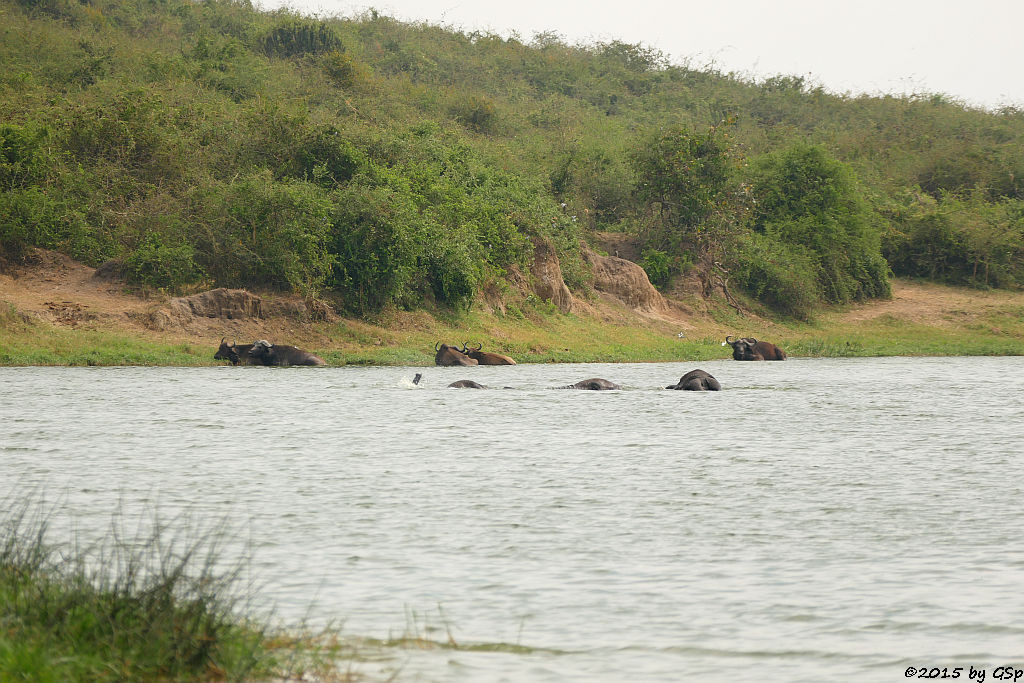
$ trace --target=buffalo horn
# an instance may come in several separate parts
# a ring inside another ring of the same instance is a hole
[[[439,341],[435,343],[435,351],[439,351],[440,342]]]

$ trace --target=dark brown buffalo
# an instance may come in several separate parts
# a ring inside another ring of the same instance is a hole
[[[461,388],[482,389],[486,389],[487,387],[476,382],[472,380],[458,380],[460,381],[453,382],[448,385],[448,388]]]
[[[308,351],[287,345],[273,344],[265,340],[259,340],[253,344],[249,352],[250,362],[255,365],[272,366],[322,366],[326,364],[324,360]]]
[[[482,352],[482,344],[478,344],[477,349],[468,348],[468,344],[464,342],[461,352],[465,355],[477,361],[479,365],[516,365],[517,363],[510,357],[500,354],[489,352]]]
[[[616,390],[622,388],[618,385],[603,378],[591,378],[569,385],[556,387],[560,389],[598,390]]]
[[[708,373],[700,369],[695,369],[684,374],[676,384],[666,387],[666,389],[700,391],[717,391],[721,390],[721,385],[718,380]]]
[[[734,360],[756,361],[769,360],[784,360],[788,357],[783,350],[771,343],[757,340],[751,337],[731,340],[731,336],[727,336],[723,346],[728,345],[732,347]]]
[[[453,366],[474,366],[478,365],[478,361],[469,357],[461,352],[457,347],[451,346],[439,342],[435,344],[435,365],[448,367]]]
[[[244,364],[242,365],[255,364],[249,353],[252,348],[252,344],[237,345],[236,343],[227,344],[225,338],[222,338],[220,346],[214,357],[217,360],[229,360],[233,365]]]

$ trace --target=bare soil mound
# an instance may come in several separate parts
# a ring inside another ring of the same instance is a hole
[[[101,329],[175,342],[209,343],[215,346],[221,337],[244,339],[268,338],[281,339],[293,344],[323,345],[328,338],[307,323],[337,317],[321,302],[306,302],[301,297],[271,294],[258,295],[245,290],[217,289],[185,297],[172,297],[159,293],[149,293],[129,287],[105,271],[98,276],[95,269],[56,252],[36,248],[26,264],[9,267],[0,274],[0,301],[11,305],[24,316],[53,324],[85,329]]]

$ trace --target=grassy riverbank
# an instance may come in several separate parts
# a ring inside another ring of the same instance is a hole
[[[47,512],[24,503],[0,515],[0,680],[45,682],[151,680],[173,681],[270,680],[315,673],[319,680],[349,680],[337,667],[345,656],[337,640],[326,635],[300,637],[270,628],[267,620],[254,617],[242,584],[247,568],[244,561],[224,564],[220,549],[224,528],[181,534],[156,524],[144,534],[124,534],[124,520],[116,520],[107,539],[83,545],[76,542],[52,543]]]
[[[482,343],[486,349],[507,353],[521,363],[698,361],[728,357],[730,349],[720,346],[725,334],[766,338],[784,347],[791,356],[838,357],[905,355],[1024,355],[1024,294],[980,291],[901,282],[894,300],[822,312],[813,323],[778,321],[736,313],[725,305],[675,320],[642,318],[628,311],[607,309],[595,316],[562,315],[543,305],[514,315],[476,311],[446,319],[423,312],[390,312],[370,321],[346,319],[330,323],[285,323],[286,328],[260,327],[238,333],[241,340],[264,337],[309,348],[323,356],[330,365],[432,365],[435,341]],[[85,324],[75,327],[50,324],[7,305],[0,313],[0,365],[107,366],[206,366],[219,364],[212,357],[219,337],[216,332],[176,332],[161,334],[122,325]]]

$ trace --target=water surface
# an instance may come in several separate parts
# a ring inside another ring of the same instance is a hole
[[[24,490],[43,490],[62,503],[60,514],[81,529],[103,531],[118,505],[129,518],[156,508],[166,517],[182,510],[212,520],[227,519],[245,530],[230,546],[250,544],[260,603],[287,623],[343,621],[345,633],[382,638],[408,632],[463,645],[498,644],[494,649],[400,650],[393,662],[364,664],[369,675],[401,666],[400,680],[476,681],[901,680],[907,667],[1024,665],[1024,437],[1024,358],[809,359],[778,363],[703,362],[725,389],[710,393],[664,391],[695,364],[533,365],[493,368],[0,368],[0,477]],[[620,392],[588,392],[551,389],[589,377],[606,377],[624,386]],[[445,389],[455,379],[471,379],[500,388],[486,391]]]

